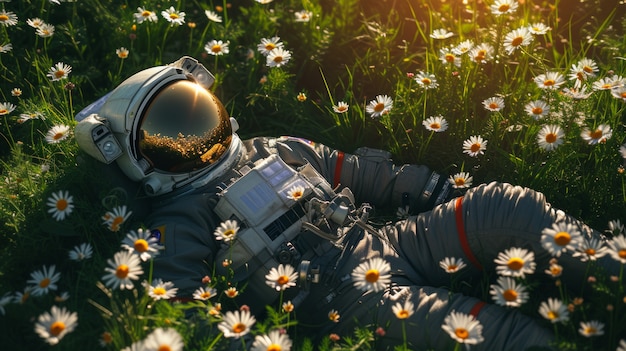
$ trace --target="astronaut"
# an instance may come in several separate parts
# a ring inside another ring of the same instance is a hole
[[[398,302],[411,301],[416,309],[405,324],[410,328],[407,337],[412,349],[449,349],[454,343],[441,328],[445,317],[453,311],[470,314],[482,322],[484,342],[474,346],[474,350],[524,350],[533,346],[548,346],[554,335],[533,317],[483,301],[469,295],[449,292],[450,275],[438,266],[445,257],[459,257],[468,263],[461,279],[475,282],[495,271],[494,260],[498,253],[515,246],[534,251],[537,267],[547,267],[551,256],[540,244],[541,230],[560,220],[572,224],[591,237],[601,235],[548,204],[542,194],[526,188],[498,182],[475,187],[463,194],[455,194],[447,178],[419,165],[394,165],[388,152],[360,147],[353,155],[293,137],[239,139],[236,122],[209,89],[215,78],[195,59],[184,56],[176,62],[140,71],[77,115],[76,138],[82,150],[103,163],[115,162],[129,179],[141,185],[152,206],[144,222],[165,248],[154,260],[154,276],[174,283],[180,296],[190,296],[213,272],[230,276],[232,283],[248,284],[240,298],[255,313],[262,313],[266,304],[274,303],[280,293],[266,284],[265,274],[280,264],[289,264],[298,271],[298,286],[284,291],[296,306],[301,324],[330,326],[319,332],[350,335],[357,324],[385,326],[386,333],[376,345],[382,349],[403,343],[402,328],[391,307]],[[391,283],[380,291],[357,289],[350,275],[359,264],[377,256],[391,265]],[[406,207],[418,214],[376,229],[367,219],[372,209]],[[563,281],[570,287],[578,289],[584,264],[566,252],[558,261],[564,268]],[[217,240],[215,231],[229,221],[236,224],[237,236],[233,241]],[[341,317],[338,323],[328,323],[327,311],[336,310]]]

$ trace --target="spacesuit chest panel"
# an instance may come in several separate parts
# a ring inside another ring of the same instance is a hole
[[[291,244],[302,231],[302,223],[310,221],[311,199],[324,201],[332,199],[335,195],[327,181],[310,165],[305,165],[297,171],[288,165],[277,155],[272,155],[257,162],[253,167],[240,170],[243,175],[218,194],[220,198],[214,210],[221,220],[236,220],[240,228],[233,242],[223,243],[217,255],[218,263],[228,261],[229,265],[225,269],[222,264],[215,265],[220,274],[234,274],[233,280],[240,281],[247,278],[254,289],[268,288],[263,277],[272,267],[276,267],[281,263],[294,263],[299,258],[299,254]]]

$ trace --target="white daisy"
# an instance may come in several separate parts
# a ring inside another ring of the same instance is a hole
[[[169,23],[170,21],[171,26],[175,25],[179,25],[179,26],[185,23],[185,12],[180,11],[176,10],[173,6],[170,6],[170,8],[161,12],[161,14]]]
[[[283,264],[279,264],[278,268],[272,267],[269,273],[265,277],[267,285],[274,289],[278,291],[283,291],[290,287],[295,286],[298,278],[298,274],[292,266],[288,264],[284,265]]]
[[[193,298],[197,300],[201,300],[205,301],[215,296],[216,296],[217,292],[216,289],[209,287],[201,287],[197,289],[196,289],[193,294]]]
[[[586,337],[599,336],[604,334],[604,324],[596,320],[594,320],[587,322],[582,322],[581,320],[580,325],[579,332],[581,335]]]
[[[626,103],[626,86],[620,86],[611,89],[611,94],[614,98],[619,99]]]
[[[148,295],[154,299],[157,300],[174,298],[176,295],[178,290],[170,280],[165,282],[161,279],[154,279],[151,285],[148,286]]]
[[[46,294],[50,291],[54,291],[58,288],[56,284],[60,279],[60,272],[55,272],[56,266],[54,265],[48,266],[43,266],[42,270],[38,270],[31,273],[30,277],[32,278],[27,281],[27,283],[32,284],[31,291],[33,296],[41,296]]]
[[[441,48],[439,54],[439,60],[444,64],[452,64],[457,67],[461,67],[462,62],[461,57],[460,57],[450,48]]]
[[[581,137],[590,145],[595,145],[599,143],[603,143],[607,140],[611,138],[613,132],[610,126],[605,124],[601,124],[596,127],[597,128],[591,129],[585,126],[581,132]]]
[[[225,295],[230,298],[234,298],[238,296],[239,294],[239,292],[236,287],[230,287],[224,291]]]
[[[518,4],[517,0],[496,0],[490,7],[491,13],[497,16],[514,13],[518,9]]]
[[[535,270],[536,264],[534,261],[534,252],[521,248],[513,247],[502,252],[501,251],[493,261],[497,264],[496,271],[497,273],[503,276],[521,277],[524,278],[526,274],[533,274]]]
[[[476,63],[485,63],[492,60],[494,53],[494,49],[492,45],[487,43],[481,43],[474,47],[470,50],[469,55],[472,61]]]
[[[249,310],[245,310],[241,311],[238,310],[233,312],[229,311],[225,313],[222,321],[218,325],[218,329],[223,333],[226,338],[238,338],[245,335],[249,333],[252,327],[256,321],[255,317],[251,314]]]
[[[7,102],[3,102],[1,103],[0,104],[0,116],[2,115],[6,115],[14,111],[16,107],[14,104]]]
[[[565,79],[564,79],[563,75],[557,72],[546,72],[548,73],[538,75],[534,78],[534,82],[536,83],[539,88],[549,90],[557,90],[561,85],[565,83]]]
[[[552,323],[564,322],[569,320],[569,313],[566,306],[560,300],[553,298],[549,298],[548,300],[541,303],[539,308],[539,312],[541,316],[548,320]]]
[[[221,55],[228,54],[229,52],[229,43],[228,41],[224,42],[221,40],[215,40],[215,39],[206,43],[204,47],[205,51],[210,54],[213,55]]]
[[[48,199],[47,206],[50,207],[47,212],[52,214],[52,217],[58,221],[64,220],[66,216],[69,216],[72,212],[74,208],[73,200],[73,196],[70,196],[68,191],[62,190],[52,194]]]
[[[490,111],[495,112],[502,110],[505,106],[504,99],[500,97],[490,97],[490,98],[483,100],[482,104],[483,104],[484,108]]]
[[[446,119],[442,116],[440,115],[436,115],[438,116],[432,116],[423,121],[422,123],[425,128],[430,131],[437,132],[442,132],[448,129],[448,123]]]
[[[440,267],[446,271],[446,272],[451,274],[457,272],[467,266],[466,265],[462,258],[450,257],[445,257],[444,259],[439,262]]]
[[[26,24],[35,29],[38,28],[44,24],[46,22],[39,18],[33,18],[31,19],[27,19]]]
[[[115,289],[119,288],[122,290],[127,289],[129,290],[134,288],[133,280],[138,280],[143,273],[140,257],[132,252],[126,250],[117,252],[112,259],[107,259],[108,266],[104,270],[109,274],[105,274],[102,278],[106,286]]]
[[[15,97],[20,97],[22,94],[22,90],[19,88],[13,88],[11,91],[11,95]]]
[[[388,262],[386,262],[383,258],[375,257],[359,264],[353,271],[351,275],[355,287],[364,291],[370,291],[377,292],[384,289],[391,281],[391,273],[390,275],[391,268]]]
[[[401,320],[409,318],[415,311],[414,310],[414,304],[408,299],[407,298],[403,304],[398,302],[393,307],[392,305],[392,310],[396,317]]]
[[[526,289],[526,287],[521,284],[516,283],[514,279],[510,277],[499,277],[496,284],[492,284],[490,287],[490,294],[497,305],[511,307],[519,307],[525,303],[528,299],[529,295]]]
[[[333,322],[336,323],[338,323],[340,319],[341,316],[337,310],[333,309],[328,313],[328,319]]]
[[[116,49],[116,54],[120,59],[124,59],[128,58],[129,54],[129,50],[128,49],[124,47],[119,47],[121,48]]]
[[[377,95],[375,99],[370,101],[366,108],[366,112],[373,118],[379,117],[383,115],[388,113],[393,107],[393,102],[392,98],[387,95]]]
[[[287,351],[291,350],[292,342],[287,334],[285,334],[278,330],[272,330],[267,334],[257,335],[252,345],[251,351]]]
[[[551,30],[551,28],[543,23],[534,23],[528,26],[528,28],[531,34],[536,35],[543,35],[547,34],[547,32]]]
[[[3,9],[3,10],[0,11],[0,24],[5,27],[13,26],[17,24],[18,22],[18,18],[16,14],[14,13]]]
[[[625,227],[618,218],[615,220],[610,220],[608,223],[608,232],[614,236],[618,235],[624,232]],[[626,158],[626,145],[622,145],[620,148],[620,151],[623,147],[622,156],[624,158]]]
[[[561,276],[563,271],[563,267],[557,263],[555,262],[551,263],[550,262],[550,266],[544,272],[554,278],[560,277]]]
[[[602,240],[597,237],[585,237],[581,244],[573,255],[575,257],[580,257],[580,260],[584,262],[590,261],[594,261],[603,256],[607,254],[609,250],[604,244]]]
[[[612,75],[614,76],[604,77],[599,79],[592,84],[592,88],[595,90],[611,90],[611,89],[624,86],[626,83],[626,78],[618,75]]]
[[[11,51],[12,51],[13,48],[11,43],[7,43],[7,44],[0,45],[0,53],[7,53]]]
[[[72,67],[62,62],[57,62],[54,66],[50,68],[47,74],[47,76],[51,78],[52,81],[57,81],[62,79],[66,79],[71,72],[72,71]]]
[[[349,105],[345,102],[341,101],[336,104],[338,105],[333,105],[332,107],[334,112],[337,113],[344,113],[348,111],[349,107]]]
[[[471,187],[473,181],[473,177],[467,172],[459,172],[449,177],[449,181],[452,185],[455,188],[460,189],[467,188]]]
[[[550,110],[550,106],[546,102],[542,100],[535,100],[526,104],[524,108],[527,114],[537,120],[542,118],[549,114]]]
[[[436,79],[435,75],[427,72],[419,71],[417,75],[416,75],[414,79],[420,86],[421,87],[427,90],[430,89],[434,89],[438,87],[437,79]]]
[[[159,254],[159,250],[163,248],[160,246],[158,238],[152,235],[150,231],[139,228],[136,231],[132,230],[126,234],[125,238],[122,241],[121,246],[129,252],[134,253],[144,262],[149,260]]]
[[[311,11],[303,10],[302,11],[298,11],[294,13],[296,22],[309,22],[312,16],[313,15]]]
[[[463,153],[467,153],[470,157],[476,157],[480,154],[484,154],[488,141],[483,139],[480,135],[476,136],[472,136],[468,139],[463,142]]]
[[[453,53],[457,54],[458,55],[462,55],[468,53],[475,46],[472,40],[465,40],[464,41],[458,44],[452,49]]]
[[[510,32],[506,34],[503,45],[504,45],[504,48],[508,55],[511,55],[515,51],[520,48],[528,45],[533,41],[533,37],[527,27],[521,27]]]
[[[266,56],[274,49],[279,48],[283,48],[284,44],[280,41],[280,37],[276,36],[273,37],[268,39],[269,38],[262,38],[260,43],[257,45],[257,49],[261,54]]]
[[[445,29],[435,29],[430,35],[431,38],[441,40],[449,38],[455,35],[453,34],[455,33],[450,32]]]
[[[558,222],[553,224],[550,228],[545,228],[542,230],[541,241],[543,247],[552,255],[558,257],[565,251],[576,251],[582,239],[582,235],[575,225],[564,222]]]
[[[283,47],[278,47],[268,52],[266,60],[266,65],[270,67],[279,67],[283,66],[287,64],[291,58],[291,52],[282,48]]]
[[[608,252],[614,260],[618,261],[622,264],[626,264],[626,237],[624,234],[620,234],[610,239],[607,243],[608,247]]]
[[[137,24],[141,24],[146,20],[150,22],[156,22],[158,21],[158,17],[156,13],[152,11],[148,10],[143,7],[139,7],[138,6],[137,11],[134,15],[135,22],[139,23]]]
[[[69,259],[73,260],[74,261],[82,261],[91,258],[93,253],[93,248],[91,244],[87,243],[83,243],[79,245],[74,247],[73,249],[69,251]]]
[[[117,232],[120,228],[123,223],[125,223],[132,214],[132,211],[128,211],[126,204],[121,206],[116,206],[110,211],[108,211],[102,216],[103,224],[107,226],[110,231]]]
[[[537,138],[538,145],[543,149],[547,151],[551,151],[555,149],[559,146],[564,142],[565,133],[559,125],[544,125],[538,133]]]
[[[141,346],[141,351],[182,351],[184,347],[184,341],[182,337],[175,329],[171,328],[161,328],[157,328],[145,338]]]
[[[444,323],[441,328],[448,333],[450,337],[459,343],[470,345],[480,343],[484,341],[482,334],[482,324],[471,315],[453,311],[444,319]]]
[[[66,335],[71,332],[76,328],[78,319],[77,313],[68,311],[66,308],[62,307],[52,306],[50,312],[45,312],[38,317],[34,330],[46,342],[51,345],[55,345]]]
[[[14,302],[14,297],[10,294],[12,293],[5,293],[1,299],[0,297],[0,315],[5,315],[6,312],[4,307],[11,303]]]
[[[54,125],[46,134],[45,139],[47,143],[52,144],[58,143],[66,139],[70,134],[70,127],[66,125]]]
[[[295,201],[299,201],[305,194],[305,188],[301,185],[294,185],[294,186],[287,190],[286,195],[287,198]]]
[[[55,32],[55,26],[51,24],[47,23],[42,23],[36,30],[36,34],[37,36],[45,38],[53,36]]]
[[[235,239],[239,228],[238,224],[236,220],[227,220],[222,222],[218,228],[214,231],[214,235],[217,240],[222,240],[226,243]]]
[[[211,21],[218,23],[220,23],[222,22],[222,18],[220,15],[213,11],[209,10],[205,10],[205,14],[207,18]]]

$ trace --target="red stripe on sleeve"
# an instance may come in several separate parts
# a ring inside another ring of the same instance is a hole
[[[344,152],[338,150],[335,168],[333,183],[333,187],[335,188],[340,184],[342,169],[344,158]]]
[[[456,225],[460,244],[464,252],[469,260],[474,266],[480,270],[484,269],[483,268],[479,261],[476,258],[469,247],[469,243],[467,239],[467,235],[465,231],[465,227],[463,219],[463,209],[462,205],[463,197],[459,197],[456,201],[455,206],[455,213]]]

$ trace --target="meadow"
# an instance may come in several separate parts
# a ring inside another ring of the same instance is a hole
[[[383,333],[378,326],[362,325],[351,335],[329,335],[318,341],[299,328],[297,316],[285,305],[268,306],[267,316],[244,320],[225,277],[208,277],[206,289],[193,302],[169,303],[176,290],[167,284],[150,285],[150,261],[128,256],[136,275],[123,290],[110,274],[126,251],[119,246],[142,229],[145,200],[134,185],[123,181],[114,170],[92,159],[79,149],[73,134],[76,114],[134,73],[151,66],[172,63],[185,54],[199,60],[216,78],[213,89],[240,126],[240,137],[289,135],[310,139],[350,153],[363,145],[390,151],[395,162],[423,164],[448,177],[460,189],[491,181],[505,181],[542,191],[552,204],[607,235],[611,246],[577,248],[590,267],[584,279],[594,298],[584,300],[561,285],[556,267],[541,267],[515,284],[525,285],[530,297],[514,307],[554,329],[560,350],[626,350],[626,294],[623,273],[626,257],[626,8],[624,1],[584,0],[384,0],[244,0],[240,1],[144,0],[0,0],[0,343],[5,350],[147,350],[160,336],[174,350],[237,349],[241,340],[228,331],[230,323],[245,322],[245,333],[259,337],[258,350],[371,350]],[[595,258],[601,255],[613,256],[623,267],[619,276],[596,275]],[[557,299],[563,319],[551,320],[543,307],[547,299]],[[554,285],[538,286],[533,277],[553,275]],[[483,301],[494,302],[489,289],[497,277],[485,282]],[[395,211],[376,214],[380,223],[394,217]],[[451,272],[451,291],[462,287]],[[413,349],[405,343],[396,349]]]

